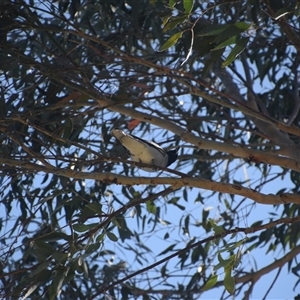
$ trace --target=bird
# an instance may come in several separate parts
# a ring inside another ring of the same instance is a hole
[[[143,167],[139,167],[145,171],[152,172],[158,171],[159,167],[167,167],[176,161],[178,157],[178,149],[174,150],[167,151],[162,148],[157,144],[151,141],[148,141],[127,133],[120,129],[114,129],[110,132],[123,146],[130,157],[132,161],[139,162],[155,166],[153,168]]]

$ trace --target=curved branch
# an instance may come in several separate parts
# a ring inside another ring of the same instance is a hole
[[[266,300],[267,298],[267,296],[272,289],[280,274],[282,269],[280,268],[279,267],[276,275],[274,279],[266,293],[262,300]]]
[[[131,177],[110,173],[94,173],[78,171],[67,169],[49,168],[32,163],[23,161],[18,161],[6,158],[0,158],[0,164],[11,166],[27,170],[33,172],[41,172],[50,173],[70,178],[99,180],[107,184],[134,185],[139,185],[143,184],[152,185],[171,185],[173,189],[178,189],[184,187],[191,187],[200,188],[217,192],[237,195],[251,199],[258,203],[272,205],[276,205],[290,203],[300,204],[300,199],[299,195],[287,193],[277,194],[264,194],[256,191],[256,190],[233,184],[229,184],[198,178],[181,178],[159,177]]]

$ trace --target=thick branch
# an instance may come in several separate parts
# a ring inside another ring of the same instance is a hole
[[[35,171],[53,174],[70,178],[81,179],[89,179],[101,181],[107,184],[134,185],[139,185],[143,184],[152,185],[170,185],[175,189],[186,187],[192,187],[215,191],[217,192],[237,195],[251,199],[258,203],[272,205],[287,203],[291,203],[300,204],[300,196],[295,194],[283,193],[278,195],[272,194],[264,194],[252,189],[246,188],[239,185],[221,183],[210,180],[206,180],[199,178],[181,178],[159,177],[130,177],[109,173],[93,173],[76,171],[69,169],[50,168],[27,162],[8,159],[0,158],[0,164],[16,167],[28,171],[35,172]]]
[[[239,146],[226,143],[221,143],[197,137],[193,134],[183,129],[171,121],[140,112],[134,109],[119,105],[115,105],[114,102],[103,96],[100,97],[95,95],[95,97],[101,106],[105,106],[112,110],[142,121],[150,123],[159,127],[164,128],[181,137],[180,138],[184,141],[192,144],[196,146],[201,149],[216,150],[229,153],[236,157],[243,158],[251,161],[267,163],[273,165],[278,165],[290,169],[297,171],[300,171],[300,166],[298,162],[294,160],[269,153],[265,153],[260,151],[254,150],[249,149],[243,146]]]

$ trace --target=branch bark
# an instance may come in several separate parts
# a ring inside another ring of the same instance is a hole
[[[139,185],[143,184],[150,185],[171,185],[173,189],[178,189],[184,187],[192,187],[215,191],[217,192],[237,195],[251,199],[258,203],[272,205],[276,205],[290,203],[300,204],[300,199],[299,195],[287,193],[277,194],[265,194],[258,192],[254,189],[246,188],[242,186],[234,184],[229,184],[217,182],[210,180],[206,180],[199,178],[181,178],[159,177],[130,177],[109,173],[94,173],[71,170],[72,169],[61,169],[53,167],[51,168],[24,161],[19,161],[0,157],[0,164],[2,164],[27,171],[36,172],[42,172],[50,174],[55,174],[59,176],[63,176],[68,178],[83,179],[89,179],[101,181],[107,184],[134,185]]]

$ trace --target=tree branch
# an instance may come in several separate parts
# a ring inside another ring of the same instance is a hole
[[[299,195],[287,193],[277,194],[264,194],[252,189],[246,188],[239,185],[222,183],[210,180],[206,180],[199,178],[181,178],[159,177],[130,177],[109,173],[94,173],[71,170],[72,169],[61,169],[53,167],[49,168],[32,163],[23,161],[18,161],[7,158],[0,158],[0,164],[2,164],[33,172],[41,172],[53,174],[70,178],[81,179],[89,179],[101,181],[107,184],[134,185],[139,185],[143,184],[152,185],[171,185],[173,189],[178,189],[186,186],[205,189],[223,193],[233,194],[248,198],[258,203],[272,205],[276,205],[290,203],[300,204],[300,199]]]

